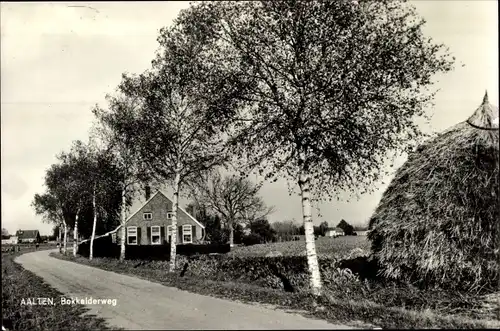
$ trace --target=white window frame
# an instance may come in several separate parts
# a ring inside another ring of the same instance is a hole
[[[182,226],[182,243],[187,243],[185,244],[193,243],[193,236],[192,229],[192,225],[188,224]],[[185,240],[184,236],[185,236],[188,235],[190,236],[190,240],[188,241]]]
[[[173,213],[171,212],[167,212],[167,219],[170,220],[172,219],[173,215]]]
[[[151,226],[151,244],[154,245],[161,245],[161,230],[160,226]],[[156,243],[154,242],[153,237],[153,236],[157,236],[158,238],[158,242]],[[153,229],[158,229],[157,235],[153,233]]]
[[[172,225],[168,225],[167,228],[167,237],[166,237],[169,242],[172,240],[168,237],[171,237],[173,232],[173,227]]]
[[[139,240],[138,235],[138,227],[136,226],[130,226],[128,227],[127,228],[127,244],[130,245],[138,245]],[[130,241],[130,237],[134,237],[136,238],[136,242],[135,243],[131,243]],[[130,234],[130,230],[133,229],[135,232],[135,234]]]
[[[144,212],[143,215],[143,219],[146,220],[152,220],[152,213],[150,212]],[[148,215],[149,217],[146,216]]]

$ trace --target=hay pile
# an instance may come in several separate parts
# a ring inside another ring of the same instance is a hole
[[[498,108],[489,104],[487,93],[482,104],[468,120],[458,124],[418,148],[397,172],[370,221],[370,232],[368,237],[371,241],[373,255],[381,266],[382,275],[389,278],[438,285],[444,288],[454,288],[464,290],[498,290],[500,265],[499,224],[499,147]]]

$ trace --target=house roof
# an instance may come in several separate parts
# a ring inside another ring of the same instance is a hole
[[[19,230],[16,233],[16,237],[17,235],[18,239],[30,239],[35,238],[39,235],[39,231],[37,230]]]
[[[159,190],[155,193],[132,214],[127,218],[126,222],[128,221],[134,216],[147,204],[157,195],[160,194],[162,195],[171,202],[173,203],[173,202],[166,194]],[[178,208],[183,212],[197,224],[202,228],[204,229],[206,227],[198,221],[189,213],[179,205],[178,204]]]

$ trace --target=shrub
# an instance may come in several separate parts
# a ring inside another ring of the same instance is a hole
[[[306,256],[281,256],[265,257],[261,256],[247,257],[237,257],[219,256],[215,257],[205,256],[190,259],[186,274],[221,281],[236,280],[272,288],[284,288],[284,283],[288,282],[296,290],[307,290],[309,287],[309,280]],[[342,286],[349,280],[358,283],[358,277],[349,271],[340,269],[339,264],[340,261],[332,257],[319,258],[320,270],[325,286]]]
[[[250,233],[249,235],[244,236],[242,241],[245,246],[249,246],[253,245],[260,244],[263,242],[263,238],[259,235],[254,233]]]

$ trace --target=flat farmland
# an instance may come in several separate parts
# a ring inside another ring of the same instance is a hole
[[[319,237],[316,241],[316,246],[317,254],[321,256],[342,256],[355,249],[360,249],[369,254],[370,244],[366,236],[342,236],[337,238],[325,237]],[[271,252],[279,252],[285,256],[296,256],[305,255],[305,241],[289,241],[287,242],[280,242],[276,243],[260,244],[249,246],[234,247],[228,255],[235,256],[264,256]]]

